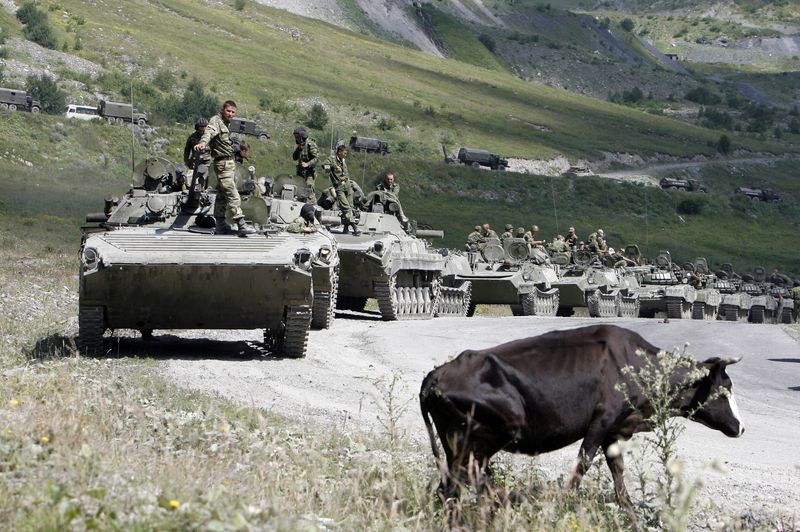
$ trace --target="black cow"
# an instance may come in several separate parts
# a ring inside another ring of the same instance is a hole
[[[652,408],[622,371],[625,366],[640,368],[645,360],[636,351],[641,350],[649,357],[656,357],[659,350],[633,331],[610,325],[596,325],[572,330],[550,332],[540,336],[513,341],[480,351],[464,351],[455,359],[431,371],[423,381],[420,396],[421,408],[436,459],[439,453],[430,418],[435,425],[447,459],[447,470],[442,472],[440,495],[445,498],[457,495],[460,486],[473,478],[483,488],[489,485],[488,460],[500,450],[533,455],[558,449],[582,439],[579,456],[569,484],[576,489],[599,447],[603,448],[613,479],[618,504],[633,518],[633,510],[623,482],[623,457],[612,444],[630,438],[634,433],[652,430],[647,420],[652,414]],[[685,418],[693,412],[692,419],[732,437],[740,437],[744,429],[732,392],[732,383],[725,370],[726,366],[739,361],[713,358],[694,365],[703,369],[703,377],[676,393],[676,407]],[[615,387],[619,383],[626,383],[631,402]],[[688,374],[681,370],[671,378],[677,385]],[[721,387],[730,393],[718,393]]]

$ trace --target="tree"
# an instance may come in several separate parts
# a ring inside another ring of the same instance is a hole
[[[486,33],[481,33],[478,38],[481,43],[491,52],[494,53],[496,48],[496,43],[493,37]]]
[[[309,113],[306,125],[312,128],[320,130],[325,128],[329,120],[327,112],[321,104],[314,104]]]
[[[235,10],[239,11],[243,11],[246,5],[246,0],[235,0],[234,2],[234,6]]]
[[[630,32],[634,29],[635,25],[633,20],[629,18],[624,18],[620,23],[621,28],[626,31]]]
[[[723,134],[719,139],[716,146],[718,152],[722,154],[728,154],[731,149],[731,141],[728,136]]]
[[[60,89],[54,79],[44,73],[38,76],[33,75],[27,76],[26,85],[26,90],[33,99],[40,102],[42,111],[49,114],[60,114],[66,105],[66,93]]]
[[[28,39],[47,48],[55,49],[58,44],[52,28],[49,24],[47,13],[39,8],[32,2],[25,2],[17,11],[16,16],[25,26],[23,30],[24,36]]]
[[[192,123],[199,117],[209,117],[215,114],[220,108],[220,103],[216,97],[205,92],[202,82],[198,78],[193,78],[189,83],[178,108],[176,118],[180,121],[184,122],[191,121]]]

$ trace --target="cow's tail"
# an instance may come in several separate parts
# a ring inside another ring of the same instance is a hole
[[[423,381],[419,397],[421,411],[423,418],[429,437],[433,454],[438,463],[440,459],[440,454],[435,435],[430,413],[430,405],[432,397],[435,396],[435,380],[434,371],[427,375]]]

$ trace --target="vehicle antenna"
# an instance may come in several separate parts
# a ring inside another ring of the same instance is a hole
[[[647,187],[643,187],[645,204],[645,252],[649,254],[650,253],[649,248],[649,231],[648,202],[648,198]]]
[[[135,132],[133,110],[133,82],[131,76],[130,85],[130,91],[131,113],[131,160],[132,176],[135,170]]]
[[[556,234],[560,233],[560,229],[559,224],[555,194],[554,183],[554,178],[551,177],[550,181],[551,183],[551,191],[553,202],[554,215],[556,224]]]

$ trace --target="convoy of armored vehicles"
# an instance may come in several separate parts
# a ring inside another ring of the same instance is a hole
[[[660,180],[660,188],[675,191],[682,191],[707,193],[707,188],[700,181],[693,179],[674,178],[666,177]]]

